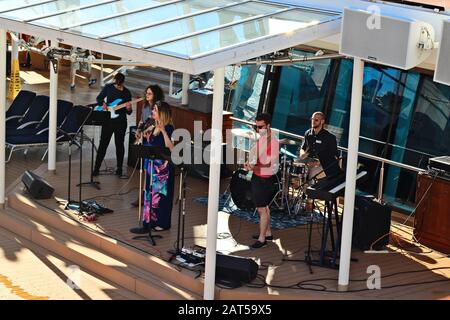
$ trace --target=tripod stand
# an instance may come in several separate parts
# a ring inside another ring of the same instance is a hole
[[[272,199],[273,200],[269,203],[269,207],[274,203],[277,205],[278,209],[282,210],[287,209],[289,217],[290,215],[291,217],[291,210],[288,197],[288,190],[286,190],[287,185],[286,168],[286,157],[287,159],[286,144],[284,147],[283,163],[282,170],[281,183],[278,183],[280,188]],[[277,199],[280,194],[281,194],[281,199],[280,204],[278,204],[276,199]]]
[[[176,249],[174,250],[169,250],[168,253],[172,254],[171,260],[178,255],[181,254],[181,250],[184,246],[184,240],[185,236],[184,232],[185,228],[185,209],[186,187],[186,182],[187,170],[185,173],[183,164],[180,168],[179,194],[178,203],[178,223]],[[181,236],[181,248],[180,245],[180,234]],[[180,229],[180,224],[181,226],[181,232]]]
[[[90,115],[89,115],[84,124],[85,125],[97,126],[101,126],[105,124],[109,119],[110,118],[109,113],[98,111],[91,111]],[[100,182],[96,181],[94,181],[93,177],[94,155],[95,147],[95,143],[94,138],[88,140],[91,142],[91,160],[90,177],[90,181],[86,182],[82,182],[81,185],[90,185],[94,187],[98,190],[100,190],[100,185],[99,187]]]
[[[134,150],[131,151],[137,156],[135,157],[141,158],[141,173],[142,171],[142,159],[145,158],[150,161],[150,173],[149,192],[148,190],[150,202],[149,207],[149,220],[148,235],[136,236],[132,238],[138,240],[143,239],[148,240],[152,245],[156,245],[155,238],[162,238],[162,236],[158,235],[153,236],[151,232],[151,216],[153,208],[153,182],[154,160],[158,159],[163,160],[170,161],[171,157],[169,149],[165,147],[151,146],[135,145],[130,147]],[[139,190],[139,221],[142,215],[140,215],[141,204],[142,188]],[[142,233],[142,228],[132,228],[129,232],[136,233]],[[147,181],[145,181],[145,186],[147,185]],[[138,225],[142,225],[141,224],[140,220]]]

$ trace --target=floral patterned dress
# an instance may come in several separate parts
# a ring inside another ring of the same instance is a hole
[[[174,184],[174,171],[173,164],[169,161],[157,159],[153,160],[153,179],[152,190],[150,193],[150,183],[152,168],[152,161],[145,159],[144,164],[144,168],[146,171],[146,179],[144,196],[143,217],[144,226],[150,224],[150,227],[155,227],[157,226],[164,229],[170,229],[171,225],[171,214],[173,202]],[[144,139],[143,144],[147,146],[165,146],[164,138],[162,132],[157,135],[151,135],[148,139]],[[165,129],[170,139],[174,129],[172,125],[166,125]],[[152,208],[150,211],[150,205]]]

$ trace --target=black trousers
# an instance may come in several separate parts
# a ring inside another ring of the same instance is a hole
[[[127,122],[119,121],[111,121],[108,123],[103,125],[102,128],[99,147],[98,150],[95,163],[94,170],[98,171],[104,158],[109,144],[112,136],[114,133],[114,137],[116,149],[117,169],[122,170],[124,155],[125,151],[124,144],[125,135],[127,127]]]

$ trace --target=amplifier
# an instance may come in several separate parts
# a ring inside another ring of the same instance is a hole
[[[429,167],[432,169],[440,170],[450,174],[450,156],[439,156],[441,157],[430,158],[429,161]]]

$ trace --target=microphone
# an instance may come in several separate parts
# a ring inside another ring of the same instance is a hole
[[[140,123],[137,129],[143,131],[150,127],[150,126],[155,125],[155,120],[153,118],[149,117],[145,120],[146,121]]]

